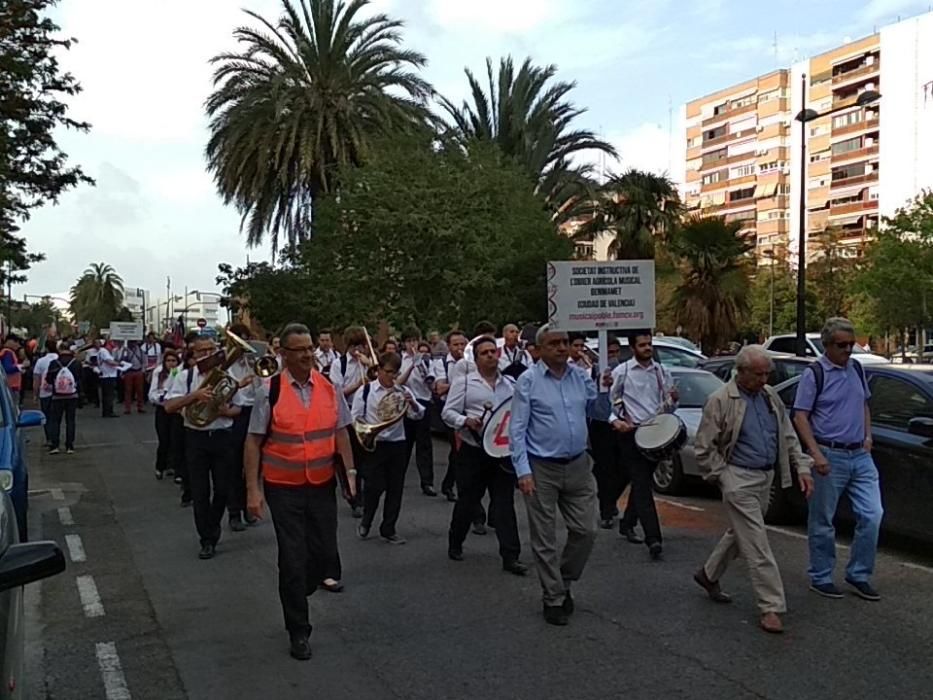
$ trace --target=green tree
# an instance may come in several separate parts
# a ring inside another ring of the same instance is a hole
[[[360,16],[369,0],[282,0],[282,14],[275,24],[252,11],[245,12],[259,26],[237,28],[233,34],[241,50],[215,56],[214,90],[206,102],[211,134],[206,150],[208,168],[224,201],[236,205],[250,246],[259,245],[268,232],[274,252],[278,251],[281,235],[289,245],[309,239],[318,197],[334,188],[336,174],[341,167],[363,162],[375,137],[413,128],[427,117],[424,103],[432,89],[416,72],[427,62],[423,55],[401,47],[401,23],[382,14]]]
[[[655,258],[655,242],[670,236],[680,222],[684,209],[675,186],[666,175],[658,175],[634,169],[630,169],[621,175],[615,175],[601,187],[588,212],[580,212],[589,219],[577,232],[575,239],[594,240],[603,235],[612,236],[608,254],[615,259]]]
[[[67,324],[61,313],[47,297],[36,304],[23,303],[14,307],[10,326],[18,328],[26,328],[30,335],[40,336],[42,330],[54,324],[58,327],[60,334],[62,331],[62,327]]]
[[[123,306],[124,296],[124,287],[123,280],[110,265],[103,263],[92,263],[72,287],[70,291],[71,311],[76,321],[88,321],[93,328],[101,329],[109,326],[111,321],[116,320]]]
[[[848,317],[850,315],[857,261],[851,250],[842,244],[842,233],[839,229],[827,228],[815,241],[818,246],[818,255],[807,267],[807,288],[815,293],[817,301],[817,307],[815,315],[808,314],[809,326],[820,325],[825,319],[838,316]]]
[[[748,254],[754,249],[754,243],[741,235],[741,222],[727,223],[723,217],[692,218],[682,226],[670,242],[671,251],[680,261],[682,280],[671,295],[679,323],[686,329],[689,337],[699,339],[704,352],[711,353],[736,337],[747,309],[750,280]]]
[[[446,98],[440,97],[440,105],[451,122],[450,131],[468,151],[477,143],[495,143],[504,154],[515,159],[533,179],[535,191],[543,197],[558,220],[564,220],[568,203],[584,196],[589,184],[590,166],[574,163],[574,158],[587,151],[603,152],[613,157],[617,155],[612,145],[598,138],[593,131],[575,128],[574,121],[587,111],[576,106],[566,98],[575,87],[573,82],[553,82],[557,72],[556,66],[537,67],[527,58],[516,73],[513,58],[507,57],[500,60],[498,71],[494,70],[492,59],[487,57],[487,83],[485,88],[469,68],[465,70],[470,89],[470,99],[459,107]]]
[[[743,329],[746,335],[767,338],[771,321],[771,301],[773,288],[774,306],[773,334],[794,333],[796,328],[796,320],[797,278],[796,271],[791,268],[786,249],[782,247],[776,249],[773,260],[762,260],[752,278],[749,296],[748,311]],[[817,330],[821,327],[823,318],[817,303],[818,297],[812,285],[807,285],[806,306],[808,330]]]
[[[287,248],[283,251],[278,265],[273,266],[268,263],[250,263],[245,267],[237,268],[225,263],[220,265],[216,283],[222,287],[223,297],[220,303],[236,315],[246,313],[269,333],[275,333],[290,321],[304,322],[313,329],[317,328],[313,298],[318,293],[317,287],[303,269],[298,249]]]
[[[27,252],[25,239],[17,236],[20,222],[27,219],[32,210],[48,202],[55,202],[63,192],[83,182],[92,183],[79,167],[68,166],[66,154],[57,146],[55,131],[62,127],[87,132],[89,124],[69,118],[66,101],[81,91],[73,75],[61,72],[58,61],[62,51],[70,49],[75,40],[57,37],[59,26],[43,15],[57,0],[6,0],[0,8],[0,287],[7,283],[23,281],[22,272],[41,259],[41,255]]]

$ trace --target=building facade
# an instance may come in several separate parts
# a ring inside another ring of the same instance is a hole
[[[221,295],[214,292],[205,292],[194,290],[181,295],[175,295],[169,299],[163,298],[155,299],[147,308],[145,319],[147,328],[159,333],[170,327],[180,316],[184,319],[186,327],[195,328],[198,319],[203,318],[207,322],[207,326],[212,328],[225,325],[228,320],[225,310],[220,304]]]

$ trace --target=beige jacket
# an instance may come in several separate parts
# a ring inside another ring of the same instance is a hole
[[[705,406],[694,444],[697,462],[707,481],[716,482],[730,461],[745,416],[746,402],[741,395],[734,378],[710,396]],[[785,489],[793,486],[789,465],[793,464],[799,474],[811,474],[812,459],[804,454],[785,407],[775,390],[770,386],[764,386],[764,391],[778,420],[778,445],[781,485]]]

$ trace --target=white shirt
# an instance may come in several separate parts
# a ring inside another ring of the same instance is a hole
[[[413,355],[406,352],[403,356],[399,375],[404,378],[410,367],[414,366],[404,385],[411,390],[414,397],[420,401],[430,401],[432,396],[432,390],[427,378],[434,379],[434,370],[432,362],[429,356],[419,354],[416,362]]]
[[[447,425],[459,431],[463,441],[475,447],[480,447],[470,430],[464,427],[467,417],[483,418],[484,422],[488,419],[491,412],[506,400],[512,397],[514,390],[514,380],[497,372],[494,388],[479,372],[470,372],[452,385],[442,412],[442,418]],[[491,405],[487,412],[485,408],[487,404]]]
[[[367,400],[364,406],[364,390],[356,391],[351,410],[352,418],[368,424],[373,424],[381,422],[377,412],[377,408],[382,398],[388,393],[398,390],[402,391],[414,398],[412,392],[404,386],[385,388],[380,381],[370,383]],[[400,442],[405,440],[404,420],[399,421],[379,434],[376,438],[376,442]],[[424,415],[424,408],[415,401],[414,407],[410,406],[407,412],[407,417],[413,420],[420,420]]]
[[[319,348],[315,350],[315,355],[320,371],[324,372],[325,369],[330,368],[337,362],[339,365],[340,354],[332,349],[326,352]]]
[[[248,357],[242,356],[228,369],[228,373],[238,381],[240,381],[250,376],[254,375],[252,364]],[[246,386],[239,389],[234,396],[231,404],[242,407],[252,407],[255,402],[255,387],[253,381]]]
[[[40,398],[50,398],[53,394],[53,387],[46,384],[45,377],[48,371],[50,365],[54,360],[58,359],[58,353],[47,353],[38,360],[34,367],[34,377],[39,383],[39,390],[38,394]]]
[[[156,406],[164,406],[166,395],[173,384],[174,380],[181,371],[177,366],[171,372],[165,379],[161,386],[159,384],[159,375],[162,368],[157,368],[152,374],[148,396],[150,403]]]
[[[636,425],[646,422],[665,410],[665,400],[674,384],[669,371],[654,360],[647,366],[642,366],[634,357],[618,366],[612,371],[613,383],[610,395],[614,401],[621,391],[624,407],[624,417]],[[621,418],[618,407],[613,406],[610,422]]]
[[[338,360],[331,368],[329,379],[337,390],[342,394],[345,388],[359,383],[364,377],[367,368],[363,365],[354,357],[346,355],[346,373],[341,372],[342,360]],[[352,406],[353,400],[360,389],[357,389],[354,393],[345,396],[348,405]]]
[[[196,366],[179,372],[175,377],[164,397],[165,401],[185,396],[196,391],[199,387],[202,379]],[[233,424],[233,419],[226,416],[220,416],[205,427],[196,427],[189,423],[187,416],[187,410],[182,412],[184,419],[184,424],[186,428],[205,431],[230,429]],[[189,372],[193,373],[190,393],[187,387],[187,380]]]
[[[84,357],[84,365],[90,367],[97,365],[91,360],[94,358],[99,358],[99,349],[92,347],[85,352]]]
[[[151,344],[147,342],[142,346],[146,359],[146,367],[147,371],[157,369],[161,363],[162,353],[162,347],[158,342]]]
[[[118,373],[118,365],[109,364],[115,362],[114,358],[110,351],[103,347],[101,347],[97,354],[101,379],[109,379],[116,378]]]
[[[503,371],[512,364],[517,362],[527,368],[532,366],[533,362],[529,353],[517,345],[513,348],[503,345],[500,350],[499,367],[500,371]]]

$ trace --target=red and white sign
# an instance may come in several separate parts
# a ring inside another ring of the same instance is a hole
[[[204,329],[207,325],[207,320],[203,318],[199,318],[196,322],[196,325],[200,328]]]
[[[511,453],[509,437],[509,429],[511,414],[511,397],[494,409],[486,423],[482,437],[484,451],[492,457],[497,458],[509,457]]]

